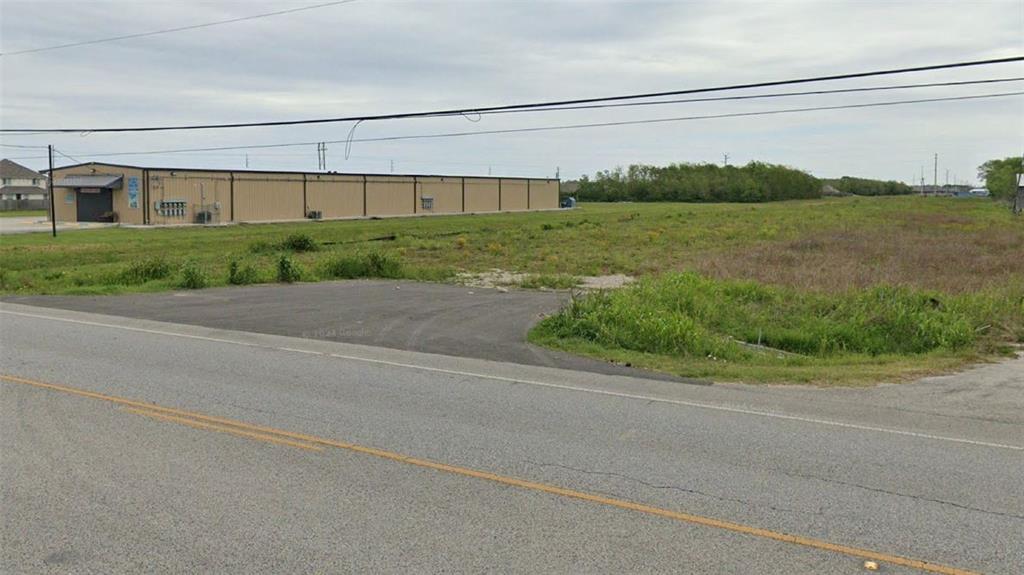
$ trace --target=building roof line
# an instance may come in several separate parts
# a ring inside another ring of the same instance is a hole
[[[144,166],[91,161],[55,167],[54,171],[93,165],[144,170],[151,170],[181,172],[207,172],[269,174],[293,174],[297,175],[374,177],[439,178],[462,178],[502,180],[535,180],[560,181],[560,178],[542,177],[500,176],[486,176],[447,174],[378,173],[362,172],[326,172],[282,170],[223,169],[207,168],[188,168]],[[42,172],[47,173],[49,169]]]

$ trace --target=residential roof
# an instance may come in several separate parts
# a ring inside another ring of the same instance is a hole
[[[45,194],[47,189],[35,186],[19,186],[9,185],[7,186],[3,186],[0,190],[4,194]]]
[[[2,159],[0,162],[0,177],[4,178],[19,179],[36,179],[44,177],[39,173],[8,159]]]
[[[91,165],[144,170],[187,172],[211,172],[238,173],[273,174],[303,174],[329,176],[376,176],[399,177],[430,177],[457,178],[462,177],[475,179],[534,180],[561,181],[557,178],[546,177],[498,176],[487,176],[448,174],[428,174],[388,173],[317,171],[273,170],[227,169],[205,168],[187,168],[131,165],[105,162],[85,162],[81,163],[55,167],[54,171]]]

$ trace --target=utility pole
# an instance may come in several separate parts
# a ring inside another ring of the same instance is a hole
[[[555,173],[556,179],[560,179],[560,167],[558,166],[556,166],[556,175]]]
[[[56,237],[57,233],[56,226],[55,199],[54,200],[53,181],[54,176],[53,169],[53,146],[48,144],[49,173],[48,171],[48,187],[50,203],[50,215],[52,231],[52,236]]]
[[[247,152],[245,155],[245,167],[248,168],[249,168],[249,155]]]
[[[724,166],[728,166],[729,154],[727,153],[723,153],[723,164]]]
[[[933,187],[937,189],[937,169],[938,155],[939,154],[935,153],[934,158],[934,166],[933,183]]]
[[[946,169],[945,180],[945,185],[947,185],[948,186],[950,181],[949,178],[949,169]]]
[[[320,142],[317,144],[318,162],[318,169],[321,170],[326,171],[326,142]]]
[[[394,173],[394,159],[390,160],[390,173]]]

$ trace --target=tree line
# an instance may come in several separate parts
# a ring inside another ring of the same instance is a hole
[[[760,162],[751,162],[743,166],[719,166],[712,164],[695,164],[683,163],[658,166],[635,164],[624,170],[620,168],[598,172],[592,179],[584,175],[577,183],[574,195],[580,201],[608,202],[627,201],[655,202],[660,201],[685,202],[757,202],[821,197],[821,184],[818,179],[803,171],[784,166]]]
[[[913,187],[902,182],[845,176],[833,179],[819,179],[799,169],[781,165],[753,161],[743,166],[721,166],[713,164],[676,163],[665,166],[638,164],[597,172],[593,178],[582,176],[579,180],[563,182],[563,196],[572,195],[580,201],[605,202],[631,201],[646,202],[756,202],[818,198],[823,195],[823,186],[828,185],[845,194],[865,196],[902,195],[914,193]],[[1024,158],[1018,156],[988,161],[979,168],[979,178],[984,179],[992,197],[1011,201],[1016,194],[1016,174],[1024,170]]]
[[[897,195],[910,194],[914,192],[912,187],[904,183],[890,180],[886,181],[854,177],[844,176],[837,179],[825,179],[821,181],[825,185],[830,185],[841,193],[848,194],[866,196]]]

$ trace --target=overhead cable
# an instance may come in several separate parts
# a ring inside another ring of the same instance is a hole
[[[934,65],[900,68],[772,81],[657,92],[506,105],[414,112],[293,120],[230,123],[127,127],[57,128],[1,128],[0,133],[95,133],[140,132],[221,129],[284,126],[400,119],[480,114],[502,111],[545,108],[605,102],[646,99],[672,96],[768,87],[919,72],[990,65],[1024,61],[1024,56],[958,62]]]

